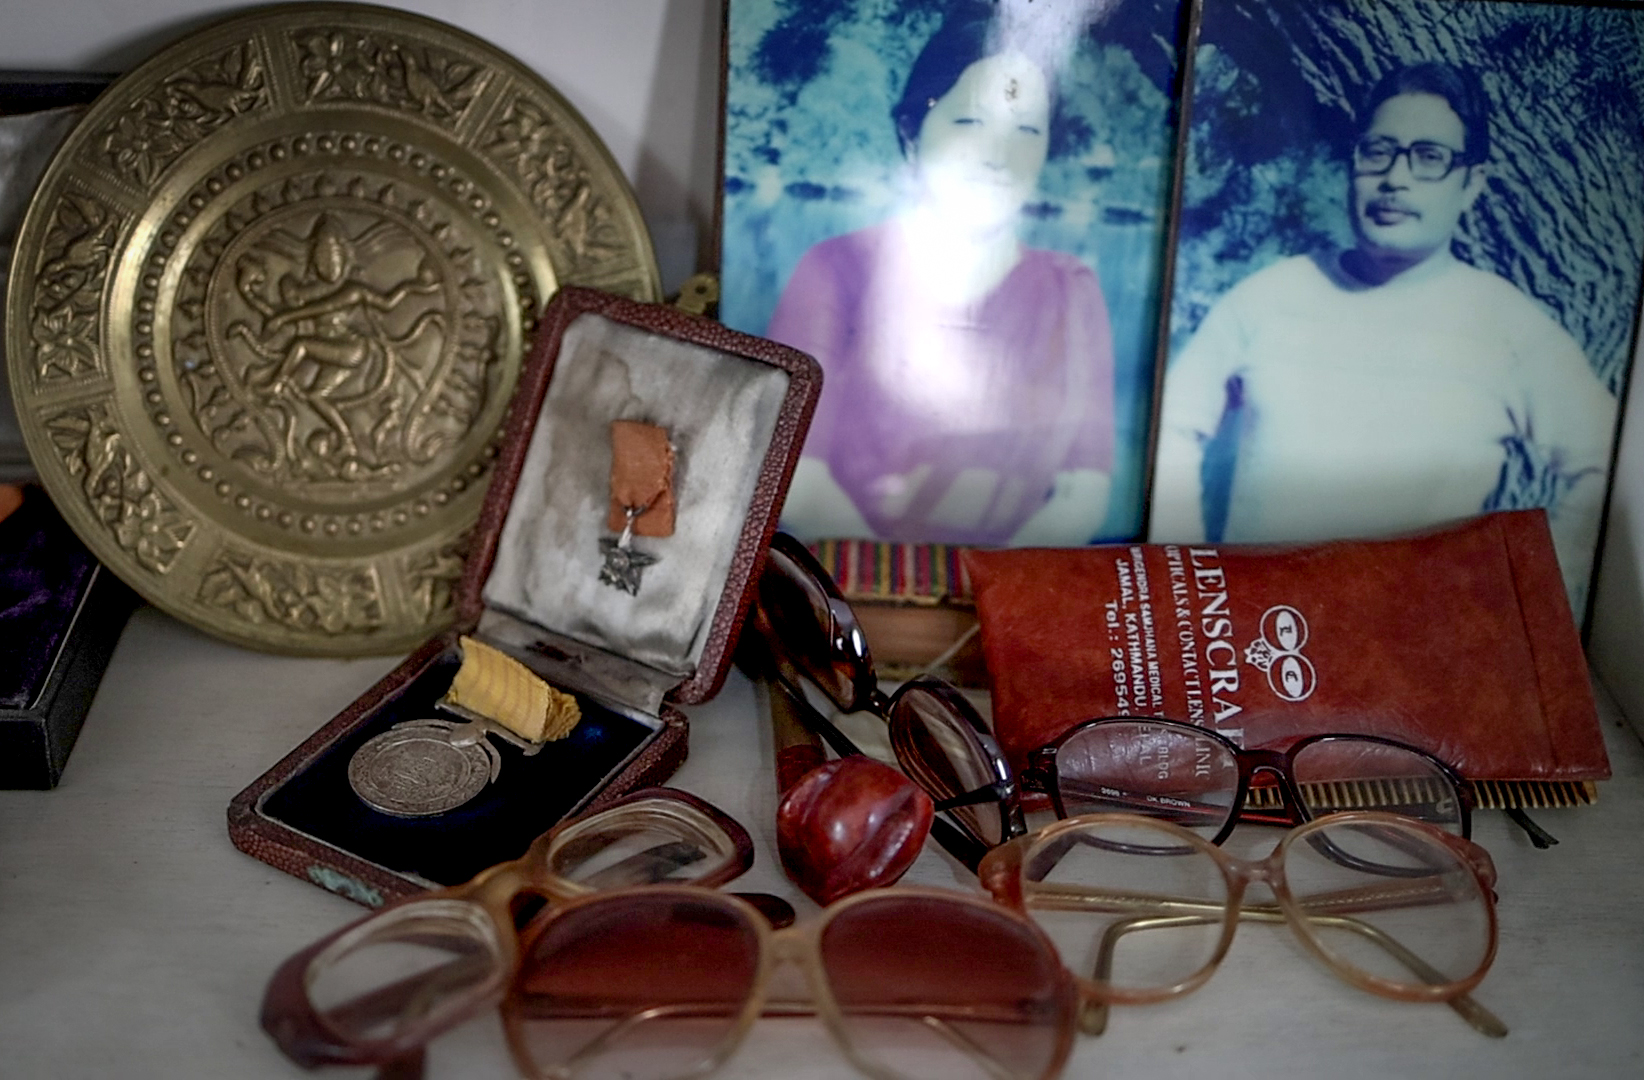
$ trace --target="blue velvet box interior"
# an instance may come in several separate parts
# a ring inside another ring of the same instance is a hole
[[[100,564],[69,531],[42,490],[29,488],[22,506],[0,524],[0,656],[0,708],[10,711],[27,711],[37,700],[93,573]]]
[[[399,723],[428,717],[457,719],[435,707],[460,666],[455,649],[443,653],[378,707],[374,714],[272,792],[262,804],[262,814],[311,837],[396,872],[443,885],[463,883],[488,866],[516,857],[538,836],[601,789],[612,775],[657,735],[657,722],[645,723],[605,707],[584,695],[577,695],[583,716],[575,730],[563,740],[549,743],[533,757],[493,737],[503,759],[498,778],[462,807],[427,817],[399,817],[375,811],[354,793],[347,776],[349,761],[365,742]]]
[[[44,491],[28,486],[21,506],[0,523],[0,788],[50,788],[58,782],[118,635],[134,603],[130,593],[104,570],[63,521]]]

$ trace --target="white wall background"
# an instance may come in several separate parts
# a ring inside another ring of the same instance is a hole
[[[716,182],[721,0],[386,0],[391,5],[447,21],[504,48],[541,73],[586,117],[628,176],[653,234],[665,285],[671,292],[686,275],[706,266]],[[0,69],[122,72],[189,30],[249,4],[211,0],[0,0]],[[1630,718],[1644,732],[1644,393],[1632,392],[1614,484],[1609,529],[1597,584],[1590,650],[1596,666]]]
[[[717,173],[717,128],[721,0],[383,0],[388,5],[446,21],[503,48],[539,72],[576,107],[605,142],[631,182],[653,234],[666,287],[671,290],[699,267],[707,251]],[[217,0],[0,0],[0,69],[124,72],[193,28],[256,4]]]

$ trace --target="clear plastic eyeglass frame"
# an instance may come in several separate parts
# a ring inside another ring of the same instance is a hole
[[[993,1080],[1048,1080],[1060,1073],[1076,1037],[1080,990],[1034,922],[979,896],[919,887],[895,887],[855,892],[798,926],[774,930],[736,895],[699,888],[664,886],[591,895],[543,912],[523,934],[523,965],[501,1011],[510,1049],[523,1076],[544,1080],[596,1074],[643,1080],[682,1080],[704,1076],[723,1066],[760,1016],[818,1016],[852,1067],[877,1080],[914,1080],[961,1071]],[[771,1000],[772,973],[783,962],[799,966],[811,991],[808,1001]],[[688,933],[699,949],[658,947],[654,938],[681,942]],[[959,944],[944,950],[924,939],[943,935]],[[829,932],[838,926],[846,945],[835,950]],[[923,1045],[912,1047],[885,1032],[902,1032]],[[920,1066],[908,1067],[906,1057],[927,1054]]]
[[[750,837],[737,822],[702,800],[677,789],[655,788],[635,792],[590,815],[558,826],[538,838],[521,858],[489,867],[464,884],[397,901],[326,936],[288,959],[271,978],[262,1006],[261,1023],[289,1058],[310,1069],[324,1064],[395,1066],[398,1075],[420,1075],[422,1048],[433,1037],[502,1000],[519,962],[518,923],[540,908],[604,890],[661,883],[719,886],[747,871],[755,855]]]
[[[1079,1027],[1090,1035],[1105,1031],[1109,1004],[1147,1004],[1171,999],[1203,986],[1227,953],[1239,921],[1289,924],[1305,948],[1347,983],[1389,999],[1445,1003],[1480,1033],[1496,1038],[1507,1034],[1506,1024],[1468,995],[1486,976],[1496,953],[1495,868],[1486,850],[1471,841],[1418,821],[1377,811],[1352,811],[1319,818],[1288,831],[1267,858],[1241,861],[1188,829],[1140,814],[1093,814],[1061,820],[993,850],[980,865],[981,882],[998,901],[1021,912],[1102,919],[1088,976],[1074,971],[1085,1000]],[[1196,929],[1208,939],[1192,960],[1153,984],[1118,976],[1127,941],[1136,950],[1155,932]],[[1389,915],[1408,921],[1451,909],[1470,930],[1471,945],[1449,972],[1383,925]],[[1168,876],[1154,873],[1160,859],[1205,860],[1219,878],[1214,889],[1172,892],[1158,884]],[[1102,875],[1058,875],[1058,866],[1082,848],[1105,860]],[[1328,884],[1293,889],[1286,862],[1310,860],[1327,872],[1310,875]],[[1273,903],[1246,904],[1246,888],[1259,882],[1271,889]],[[1354,963],[1352,955],[1371,958],[1372,963]]]

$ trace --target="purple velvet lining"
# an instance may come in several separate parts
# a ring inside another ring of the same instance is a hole
[[[22,506],[0,523],[0,710],[23,710],[30,707],[44,686],[83,595],[98,564],[57,513],[48,496],[39,488],[27,488]]]

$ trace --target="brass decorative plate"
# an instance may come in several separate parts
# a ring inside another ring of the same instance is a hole
[[[111,86],[61,147],[35,195],[17,243],[7,304],[6,354],[30,456],[66,519],[102,560],[154,604],[211,633],[258,648],[313,655],[406,651],[447,623],[467,532],[476,520],[498,433],[538,311],[560,284],[586,285],[649,301],[660,297],[654,254],[629,187],[601,142],[570,105],[526,67],[481,40],[434,21],[375,6],[310,4],[263,9],[189,35]]]

